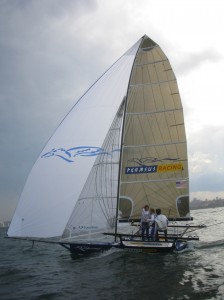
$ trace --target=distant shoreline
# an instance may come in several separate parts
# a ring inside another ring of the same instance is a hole
[[[199,200],[195,198],[196,199],[192,199],[194,200],[190,202],[190,208],[191,210],[200,209],[211,208],[224,207],[224,199],[218,198],[211,200]]]
[[[0,221],[0,228],[5,228],[9,227],[10,223],[10,221],[7,221],[3,222],[5,221]]]
[[[205,207],[190,207],[190,210],[197,210],[202,209],[213,208],[217,208],[224,207],[224,206],[207,206]]]

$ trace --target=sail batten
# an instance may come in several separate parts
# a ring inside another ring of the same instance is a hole
[[[136,145],[124,145],[123,148],[134,148],[149,147],[155,147],[171,145],[182,144],[186,144],[186,141],[179,142],[179,141],[177,142],[164,143],[160,144],[152,144]]]
[[[149,47],[144,47],[140,48],[139,52],[144,51],[142,52],[149,51],[156,48],[156,47],[160,47],[158,45],[154,45]]]
[[[155,82],[151,82],[141,83],[132,84],[129,86],[130,88],[137,87],[147,86],[154,85],[160,85],[164,83],[176,82],[176,79],[171,79],[173,80],[167,80]]]
[[[177,177],[173,178],[162,179],[154,180],[143,180],[127,181],[121,181],[121,184],[133,184],[137,183],[135,184],[142,183],[157,182],[173,181],[172,182],[176,181],[174,182],[181,181],[186,181],[190,178],[182,178],[184,177],[178,178]]]
[[[137,67],[140,67],[150,65],[154,65],[159,63],[168,62],[168,59],[162,59],[164,60],[159,60],[151,62],[143,63],[139,64],[141,63],[137,63],[133,64]],[[164,71],[166,71],[165,69]]]

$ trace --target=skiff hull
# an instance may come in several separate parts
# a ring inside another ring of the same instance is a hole
[[[102,244],[104,243],[96,244],[77,244],[73,243],[69,244],[65,244],[61,243],[62,246],[66,248],[70,251],[72,255],[87,255],[104,251],[112,249],[119,249],[130,252],[147,253],[159,253],[170,252],[174,250],[180,251],[187,247],[187,242],[167,241],[169,242],[163,241],[154,242],[150,241],[123,241],[120,243],[108,243]]]

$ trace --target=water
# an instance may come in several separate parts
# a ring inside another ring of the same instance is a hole
[[[223,218],[224,208],[220,208],[192,211],[192,215],[198,224],[206,224],[209,228],[198,231],[201,242],[192,242],[189,249],[180,253],[158,254],[149,254],[129,253],[118,250],[113,250],[86,258],[72,259],[70,253],[65,249],[57,245],[45,244],[36,244],[32,250],[32,243],[25,241],[16,241],[4,239],[5,229],[1,229],[0,234],[0,300],[27,299],[106,299],[127,300],[142,299],[158,300],[189,299],[224,299],[224,222]],[[209,226],[219,223],[215,226]]]

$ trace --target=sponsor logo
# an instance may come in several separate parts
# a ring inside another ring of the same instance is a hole
[[[182,163],[179,163],[175,164],[171,164],[159,165],[157,169],[157,172],[169,172],[178,171],[182,171],[184,168]]]
[[[98,226],[88,225],[90,226],[86,225],[79,225],[77,228],[80,230],[93,230],[98,229]]]
[[[157,172],[157,167],[159,166],[155,165],[151,165],[153,166],[148,166],[132,167],[126,167],[125,170],[125,174],[138,174],[153,173]]]
[[[187,188],[188,186],[188,182],[185,180],[180,180],[182,181],[177,181],[176,184],[176,188]],[[181,199],[180,200],[179,198],[178,203],[181,203]]]
[[[156,173],[167,172],[182,171],[184,168],[182,163],[177,163],[175,164],[156,165],[146,166],[140,166],[126,167],[125,170],[125,174],[129,175],[130,174],[141,174]]]

